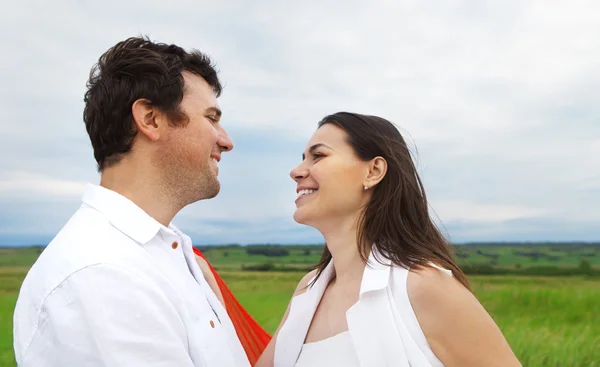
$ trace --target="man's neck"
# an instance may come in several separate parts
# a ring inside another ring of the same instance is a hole
[[[183,207],[177,201],[173,199],[168,187],[167,187],[157,179],[157,175],[148,174],[144,169],[140,169],[139,165],[119,164],[117,166],[106,168],[102,173],[100,182],[100,186],[116,192],[130,200],[157,221],[167,228],[175,216]]]

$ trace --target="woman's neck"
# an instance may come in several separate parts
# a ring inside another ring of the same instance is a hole
[[[328,249],[331,254],[336,276],[335,282],[336,286],[341,287],[360,285],[365,265],[360,256],[357,243],[357,233],[356,229],[348,228],[340,228],[339,231],[328,233],[325,238]]]

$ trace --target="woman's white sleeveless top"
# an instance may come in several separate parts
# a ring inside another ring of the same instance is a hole
[[[294,367],[360,367],[359,361],[354,349],[350,333],[347,331],[321,341],[304,344],[302,348],[298,359]]]
[[[309,344],[305,346],[304,341],[314,314],[334,269],[331,261],[317,281],[304,293],[292,298],[288,318],[280,330],[275,343],[274,367],[326,366],[331,367],[342,365],[333,361],[343,353],[347,353],[346,357],[357,362],[347,366],[374,367],[392,366],[397,367],[440,367],[444,366],[431,349],[419,324],[410,302],[406,286],[409,271],[405,268],[393,265],[389,260],[377,255],[377,249],[373,247],[361,283],[359,301],[346,312],[346,316],[349,330],[347,334],[339,335],[337,339],[327,340],[320,344]],[[451,270],[439,269],[451,275]],[[317,365],[311,361],[324,361]]]

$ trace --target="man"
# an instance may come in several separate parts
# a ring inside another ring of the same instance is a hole
[[[101,176],[100,185],[90,184],[86,187],[81,206],[51,242],[30,270],[21,288],[14,315],[14,346],[17,363],[21,366],[183,366],[250,366],[249,362],[223,305],[207,283],[194,256],[191,239],[170,223],[175,215],[188,204],[215,196],[219,193],[218,166],[222,153],[233,149],[233,143],[220,123],[221,111],[216,100],[221,94],[221,84],[209,58],[196,51],[189,53],[178,46],[154,43],[145,38],[131,38],[117,44],[103,55],[91,73],[85,98],[84,120]]]

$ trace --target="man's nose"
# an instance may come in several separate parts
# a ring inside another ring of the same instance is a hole
[[[234,146],[234,144],[232,140],[224,128],[221,127],[218,129],[219,139],[217,143],[218,144],[221,151],[229,151],[233,150]]]

